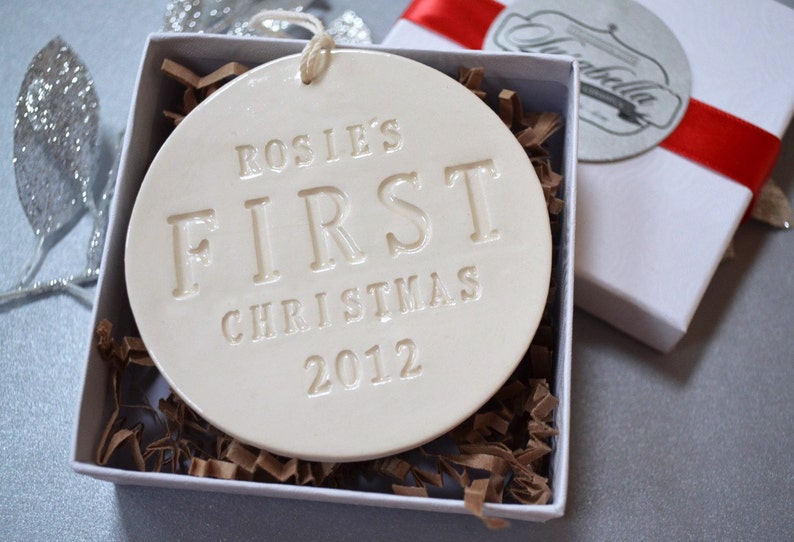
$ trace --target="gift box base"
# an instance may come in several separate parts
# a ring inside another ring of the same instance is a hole
[[[161,73],[161,63],[167,58],[208,72],[231,60],[252,66],[302,50],[305,42],[204,35],[158,35],[150,36],[143,58],[128,123],[106,245],[91,328],[83,387],[73,441],[72,466],[79,473],[116,483],[235,493],[274,497],[468,514],[462,500],[410,497],[359,491],[201,478],[180,474],[151,473],[101,466],[95,463],[96,448],[112,407],[109,391],[109,370],[106,362],[101,359],[94,343],[94,329],[104,318],[114,323],[115,334],[135,334],[135,327],[126,294],[123,259],[127,225],[138,188],[152,159],[167,136],[168,128],[161,115],[178,87]],[[451,75],[456,74],[459,66],[485,66],[488,93],[495,96],[502,87],[519,91],[526,110],[559,112],[565,119],[564,132],[550,145],[557,167],[565,177],[560,197],[565,201],[556,276],[557,292],[557,346],[554,359],[555,372],[552,391],[560,401],[553,421],[560,434],[554,438],[549,470],[552,501],[546,505],[485,504],[484,515],[522,520],[543,521],[563,515],[566,501],[568,466],[573,266],[578,73],[576,64],[570,58],[472,52],[447,53],[377,48],[417,60]]]

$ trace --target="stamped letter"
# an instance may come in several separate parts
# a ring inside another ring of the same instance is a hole
[[[396,119],[390,119],[383,122],[380,127],[381,133],[389,139],[383,142],[383,148],[386,153],[390,153],[402,150],[403,142],[402,136],[399,130],[399,126]]]
[[[352,149],[351,156],[355,158],[372,154],[369,146],[367,142],[364,127],[361,125],[353,125],[345,127],[349,133]]]
[[[364,308],[360,296],[360,290],[357,288],[350,288],[342,292],[341,299],[347,309],[344,313],[345,323],[351,323],[361,320],[364,316]]]
[[[289,299],[281,302],[283,308],[285,321],[285,335],[291,335],[295,333],[307,331],[309,327],[303,316],[303,310],[302,303],[296,299]]]
[[[349,212],[349,206],[347,197],[343,191],[333,187],[320,187],[299,191],[298,196],[304,198],[306,206],[315,259],[311,266],[312,270],[319,271],[329,270],[335,268],[335,262],[330,256],[329,241],[333,240],[349,263],[354,264],[365,262],[366,256],[342,225]],[[329,201],[334,207],[334,216],[324,222],[321,210],[321,200]]]
[[[325,137],[327,154],[326,155],[326,162],[330,163],[335,162],[339,160],[339,156],[336,147],[335,136],[333,128],[324,130]]]
[[[422,210],[414,205],[396,197],[394,193],[397,186],[404,184],[410,184],[417,190],[421,190],[421,184],[415,171],[407,174],[399,174],[388,177],[380,185],[378,191],[379,200],[385,207],[412,222],[418,231],[418,236],[415,241],[408,243],[402,243],[391,231],[386,234],[387,244],[392,257],[396,257],[403,253],[415,253],[420,251],[428,244],[431,233],[431,224],[429,216]]]
[[[500,175],[493,161],[489,159],[476,162],[449,167],[445,168],[445,181],[448,187],[454,186],[457,181],[461,179],[465,181],[473,221],[474,231],[470,238],[476,243],[481,243],[498,240],[500,236],[498,230],[494,228],[489,208],[484,185],[486,178],[495,179]]]
[[[245,201],[245,208],[250,209],[252,216],[253,233],[258,273],[253,276],[254,284],[264,284],[278,281],[280,277],[280,272],[274,269],[273,257],[270,245],[270,238],[266,212],[264,207],[271,201],[267,196],[260,199]]]
[[[448,306],[455,305],[455,302],[444,283],[436,272],[432,272],[431,277],[433,283],[431,299],[429,303],[430,307]]]
[[[200,289],[195,277],[195,265],[209,266],[212,261],[210,246],[206,234],[214,231],[218,228],[215,218],[215,211],[210,209],[189,213],[169,216],[166,221],[173,226],[173,240],[174,260],[176,275],[176,287],[171,294],[178,299],[184,299],[198,295]],[[199,228],[205,229],[205,233],[198,243],[193,242],[193,238]]]
[[[476,266],[468,266],[460,269],[457,274],[458,278],[463,285],[467,287],[467,288],[460,291],[461,298],[463,302],[474,301],[479,299],[481,295],[481,288],[478,276],[478,270]]]
[[[262,174],[262,169],[257,161],[258,151],[253,145],[241,145],[241,146],[234,147],[238,154],[238,158],[240,167],[239,175],[240,179],[249,179],[258,176]]]
[[[287,151],[286,146],[280,139],[275,139],[268,141],[265,147],[265,159],[269,169],[275,172],[280,172],[286,167],[287,157]]]
[[[300,135],[293,138],[292,143],[293,150],[296,152],[295,163],[298,167],[306,167],[312,164],[314,157],[314,153],[310,145],[309,136],[307,135]]]
[[[401,277],[394,280],[398,296],[400,309],[399,309],[402,314],[423,310],[425,308],[418,287],[418,278],[415,274],[408,277],[407,285],[404,278]]]
[[[318,306],[319,319],[318,328],[322,329],[330,326],[331,322],[329,318],[327,303],[326,299],[328,295],[324,292],[315,294],[315,298],[317,302]]]
[[[389,291],[389,284],[385,282],[379,282],[367,285],[367,293],[375,298],[376,306],[376,311],[374,315],[383,322],[385,322],[391,319],[391,314],[387,307],[386,295]]]
[[[233,310],[228,312],[223,316],[221,324],[222,332],[225,339],[230,345],[239,345],[242,341],[244,335],[240,332],[233,334],[231,327],[231,322],[233,321],[239,325],[240,321],[240,310]]]
[[[253,342],[258,342],[263,340],[275,338],[277,334],[273,327],[272,306],[271,302],[263,304],[255,305],[249,307],[252,316],[253,332]]]

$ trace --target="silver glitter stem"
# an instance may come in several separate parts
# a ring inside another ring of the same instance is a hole
[[[23,300],[27,301],[39,296],[62,292],[68,292],[81,302],[91,305],[93,301],[93,295],[86,291],[84,287],[96,282],[98,275],[98,270],[94,269],[81,274],[45,281],[36,282],[29,286],[23,288],[19,288],[0,293],[0,307],[19,301]]]
[[[42,264],[47,252],[44,248],[44,243],[46,238],[42,236],[43,237],[37,237],[36,244],[33,252],[25,264],[20,278],[18,284],[19,287],[23,287],[30,283],[36,274]]]

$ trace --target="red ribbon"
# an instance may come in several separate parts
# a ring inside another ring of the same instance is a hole
[[[481,49],[490,25],[506,6],[493,0],[462,1],[458,0],[415,0],[407,9],[402,17],[413,22],[443,35],[470,49]]]
[[[747,187],[756,195],[772,171],[780,151],[781,142],[778,137],[750,123],[695,99],[690,99],[687,110],[679,125],[659,146],[721,174]],[[504,5],[493,0],[414,0],[405,12],[403,18],[442,35],[470,49],[481,49],[489,28],[497,16],[505,9]]]
[[[770,175],[773,169],[780,151],[781,141],[778,137],[737,117],[690,97],[686,113],[678,126],[659,146],[724,175],[746,186],[756,195]]]

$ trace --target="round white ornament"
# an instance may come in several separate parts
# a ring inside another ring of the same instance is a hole
[[[550,229],[541,187],[523,149],[490,109],[456,81],[428,67],[400,57],[373,52],[332,51],[327,70],[306,86],[299,77],[299,56],[281,58],[246,73],[211,96],[180,123],[155,157],[140,189],[130,221],[126,249],[126,280],[134,318],[152,359],[176,392],[204,418],[238,439],[282,455],[322,461],[354,461],[382,456],[419,446],[459,424],[495,393],[521,360],[535,332],[547,298],[551,252]]]

